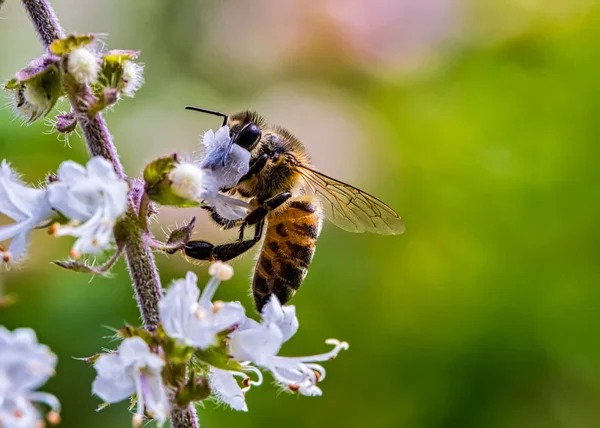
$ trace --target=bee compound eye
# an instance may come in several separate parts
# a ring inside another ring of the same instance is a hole
[[[242,129],[238,135],[235,140],[235,144],[239,145],[239,146],[248,150],[252,150],[256,145],[261,137],[262,133],[260,129],[255,123],[250,123]]]

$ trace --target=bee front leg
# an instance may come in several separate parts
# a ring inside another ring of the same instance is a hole
[[[262,237],[264,223],[264,219],[256,223],[254,238],[243,241],[237,241],[232,243],[219,245],[216,246],[206,241],[189,241],[184,248],[184,251],[187,256],[198,260],[221,261],[227,261],[239,256],[253,247]]]
[[[248,180],[252,178],[258,174],[263,170],[267,163],[269,157],[266,153],[257,158],[254,162],[250,167],[247,173],[240,178],[238,184]]]
[[[264,220],[268,213],[273,210],[279,207],[289,199],[290,199],[292,195],[291,192],[283,192],[264,201],[261,206],[258,207],[248,214],[245,218],[240,228],[239,241],[243,241],[244,235],[245,227],[251,225],[256,224],[260,221]]]

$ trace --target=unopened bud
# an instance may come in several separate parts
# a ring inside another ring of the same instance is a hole
[[[201,169],[190,163],[183,163],[178,165],[169,172],[168,177],[171,182],[171,191],[176,195],[182,198],[191,200],[196,199],[201,192],[204,179],[204,175]]]
[[[232,266],[228,264],[224,263],[220,261],[217,261],[211,264],[208,271],[209,275],[213,276],[219,280],[226,281],[232,278],[234,271]]]
[[[60,133],[70,133],[74,131],[77,125],[77,121],[74,112],[64,114],[56,116],[56,122],[55,129]]]
[[[87,48],[82,46],[73,50],[68,54],[67,61],[67,71],[79,84],[90,84],[97,81],[100,68],[100,64],[99,60],[93,52]]]

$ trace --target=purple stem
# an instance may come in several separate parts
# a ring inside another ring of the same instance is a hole
[[[140,219],[140,204],[144,191],[143,183],[132,181],[131,186],[126,233],[124,241],[126,258],[137,299],[145,326],[150,331],[155,331],[159,322],[158,303],[161,292],[161,286],[154,258],[148,243],[150,238],[147,228],[146,209],[141,213],[144,218]],[[88,150],[92,156],[101,156],[111,161],[119,178],[126,178],[111,136],[105,122],[100,113],[91,118],[87,117],[82,101],[91,98],[91,91],[88,85],[80,85],[76,88],[65,84],[65,89],[86,139]],[[22,0],[23,5],[43,45],[48,48],[53,41],[64,37],[64,32],[48,0]],[[190,405],[186,408],[181,408],[173,403],[171,413],[171,420],[173,428],[199,428],[194,406]]]

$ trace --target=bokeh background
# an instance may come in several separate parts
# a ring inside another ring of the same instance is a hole
[[[109,48],[142,49],[147,83],[134,99],[125,99],[106,116],[128,173],[138,175],[145,162],[160,154],[194,151],[201,131],[218,126],[218,119],[184,111],[183,105],[194,104],[229,112],[249,108],[263,112],[271,122],[283,124],[306,143],[319,169],[377,195],[401,213],[407,223],[406,235],[395,237],[349,234],[326,224],[306,282],[294,300],[302,328],[282,352],[291,355],[324,351],[323,338],[334,337],[349,341],[352,348],[330,364],[321,399],[281,394],[270,383],[247,394],[249,413],[237,413],[208,402],[199,412],[203,427],[360,427],[455,428],[508,427],[579,428],[600,426],[600,299],[598,167],[600,124],[600,5],[586,0],[297,0],[211,1],[117,0],[95,1],[53,0],[66,31],[104,33]],[[1,292],[18,296],[18,303],[0,312],[0,323],[10,328],[29,326],[60,356],[57,374],[44,388],[62,399],[64,428],[131,426],[125,402],[94,413],[100,400],[90,394],[94,369],[73,359],[116,346],[107,328],[140,321],[128,278],[121,261],[112,279],[93,278],[52,267],[51,260],[67,257],[70,238],[52,239],[42,231],[35,234],[26,264],[0,275]],[[8,108],[0,111],[0,157],[9,159],[30,182],[38,182],[64,159],[86,160],[83,141],[74,137],[70,147],[45,132],[44,124],[22,127]],[[0,78],[7,79],[42,51],[18,1],[8,0],[0,19]],[[208,223],[204,212],[164,209],[155,228],[158,237],[164,237],[162,229],[198,214],[197,237],[223,243],[231,237]],[[252,311],[248,291],[254,256],[233,263],[238,275],[219,290],[218,298],[240,300]],[[158,255],[162,281],[167,284],[190,269],[206,280],[206,267]]]

